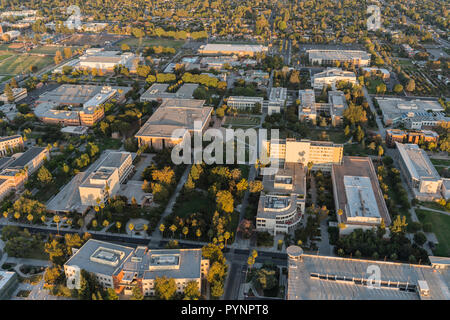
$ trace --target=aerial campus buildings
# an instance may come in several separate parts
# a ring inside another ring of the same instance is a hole
[[[253,56],[259,53],[268,52],[268,47],[260,45],[228,44],[212,44],[210,43],[205,45],[200,46],[198,53],[206,55],[213,55],[224,54],[228,55],[249,56]]]
[[[169,84],[159,83],[154,83],[150,88],[141,95],[140,100],[142,102],[148,102],[155,101],[160,102],[165,99],[171,98],[178,99],[192,99],[194,92],[199,86],[198,84],[185,83],[175,92],[168,92]]]
[[[310,161],[313,163],[313,170],[331,171],[333,164],[340,163],[342,162],[343,154],[343,145],[325,141],[298,140],[291,138],[272,140],[265,142],[265,147],[268,153],[271,162],[280,164],[287,163],[299,163],[306,167]]]
[[[36,104],[34,111],[35,115],[44,123],[59,124],[70,126],[92,126],[104,117],[104,111],[103,104],[113,100],[123,101],[125,97],[125,93],[131,88],[123,87],[95,86],[96,85],[72,85],[64,84],[53,90],[42,94],[35,102]]]
[[[450,259],[430,256],[431,266],[379,261],[305,254],[299,246],[291,246],[287,248],[288,260],[288,286],[286,296],[286,300],[349,300],[353,299],[366,300],[450,300],[450,293],[448,289],[450,278],[449,267]],[[372,276],[374,269],[380,270],[380,279],[376,281]]]
[[[336,212],[342,209],[342,214],[338,214],[338,221],[343,227],[339,229],[341,234],[348,234],[357,229],[369,229],[379,226],[383,220],[386,226],[391,225],[391,219],[382,193],[378,181],[378,177],[374,167],[372,161],[369,157],[353,157],[345,156],[340,164],[333,164],[332,169],[333,192]]]
[[[345,82],[349,82],[355,85],[357,82],[355,73],[349,71],[345,71],[339,68],[329,68],[324,71],[314,74],[312,78],[312,85],[314,89],[319,90],[325,87],[331,86],[332,90],[336,90],[336,83],[341,81]]]
[[[156,278],[165,276],[174,279],[177,287],[177,293],[183,293],[187,284],[192,281],[196,283],[200,292],[202,279],[206,276],[209,269],[209,259],[203,259],[201,249],[150,249],[144,246],[134,248],[106,242],[90,239],[81,248],[76,251],[64,265],[64,272],[69,280],[82,269],[94,274],[104,288],[112,288],[118,293],[131,296],[133,287],[139,287],[145,296],[155,296],[155,282]]]
[[[434,127],[440,122],[446,122],[450,121],[450,118],[445,115],[444,109],[438,101],[430,100],[420,100],[422,99],[407,100],[402,98],[380,97],[376,97],[375,99],[381,109],[383,116],[383,120],[386,125],[394,125],[400,123],[404,123],[406,128],[411,129],[421,129],[424,127]]]
[[[340,91],[328,91],[328,103],[317,103],[315,98],[315,94],[314,90],[310,89],[306,89],[304,90],[299,90],[299,95],[300,105],[298,109],[298,117],[300,121],[309,121],[316,125],[317,118],[320,114],[324,114],[330,117],[332,126],[336,126],[342,124],[343,118],[343,111],[348,107],[345,96],[344,92]]]
[[[18,153],[10,157],[5,157],[0,159],[0,199],[2,199],[12,191],[15,190],[19,190],[27,180],[29,176],[38,170],[45,160],[50,159],[50,154],[47,148],[39,147],[33,147],[22,153]]]
[[[287,100],[287,88],[279,87],[272,87],[268,96],[268,100],[264,100],[264,97],[252,96],[232,96],[228,97],[227,101],[227,105],[234,108],[241,109],[246,109],[255,107],[258,103],[262,107],[267,108],[268,115],[272,115],[274,113],[280,113],[284,107]]]
[[[171,147],[180,143],[190,134],[197,130],[203,132],[208,126],[210,121],[213,108],[204,106],[205,100],[183,99],[175,99],[169,98],[164,100],[157,110],[151,116],[135,135],[138,140],[139,147],[145,145],[158,150]],[[184,136],[177,138],[172,136],[177,129],[185,129]],[[194,122],[198,122],[202,124],[199,129],[194,127]]]
[[[428,143],[432,142],[437,143],[439,139],[439,135],[434,131],[429,130],[411,131],[406,131],[398,129],[387,129],[386,132],[385,143],[390,147],[395,147],[395,142],[419,144],[420,142]]]
[[[306,192],[306,179],[305,168],[302,164],[296,163],[285,163],[284,166],[272,172],[267,172],[274,168],[264,168],[263,182],[264,190],[261,192],[259,200],[256,221],[256,227],[257,231],[267,231],[272,234],[287,233],[295,228],[300,221],[305,210]]]
[[[311,64],[326,65],[335,65],[337,62],[342,63],[351,63],[357,66],[364,67],[370,65],[371,55],[364,51],[358,50],[329,50],[311,49],[306,51],[309,57],[309,61]]]
[[[79,173],[52,198],[46,204],[47,210],[57,213],[67,213],[73,211],[83,213],[89,208],[104,202],[109,198],[119,195],[126,196],[130,204],[133,196],[139,206],[153,200],[152,195],[144,192],[142,188],[143,181],[128,181],[130,176],[134,171],[133,161],[137,154],[122,151],[110,150],[106,150],[101,155],[86,171]]]
[[[13,94],[12,98],[14,99],[11,101],[10,102],[6,94],[4,92],[1,96],[0,94],[0,101],[2,101],[6,103],[11,102],[12,102],[16,103],[23,99],[27,97],[27,89],[25,88],[11,88]]]
[[[10,136],[0,137],[0,157],[5,156],[10,153],[17,149],[22,149],[24,145],[23,139],[21,135],[12,135],[14,136]]]
[[[431,200],[440,199],[441,197],[442,179],[431,162],[425,151],[420,148],[417,144],[403,144],[398,142],[394,142],[398,151],[399,157],[400,169],[406,178],[408,185],[417,199],[426,201]]]

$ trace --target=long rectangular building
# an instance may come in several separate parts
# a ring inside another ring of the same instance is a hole
[[[346,62],[351,63],[357,66],[369,66],[370,64],[371,55],[365,51],[357,50],[328,50],[312,49],[306,51],[309,57],[310,64],[329,65],[333,65],[337,62],[343,63]]]
[[[324,141],[296,140],[295,139],[290,138],[284,139],[266,141],[266,149],[272,162],[302,163],[306,167],[310,161],[313,165],[313,170],[331,171],[332,164],[339,164],[342,162],[343,152],[343,144],[336,144],[332,142]]]
[[[420,148],[417,144],[403,144],[398,142],[394,142],[398,151],[399,157],[400,168],[406,179],[409,186],[418,200],[433,200],[441,198],[440,192],[442,184],[442,179],[427,155],[425,151]]]
[[[177,293],[183,293],[188,282],[193,281],[197,283],[199,291],[201,290],[201,279],[206,276],[209,269],[209,259],[203,259],[201,249],[172,249],[156,250],[141,246],[134,248],[91,239],[76,251],[64,265],[64,270],[67,278],[74,277],[80,269],[93,273],[103,287],[113,289],[118,293],[131,296],[133,287],[139,287],[145,296],[155,296],[155,279],[165,276],[174,279],[177,287]]]
[[[342,210],[342,215],[338,215],[338,221],[341,225],[340,234],[346,234],[350,233],[356,229],[370,229],[380,225],[382,219],[387,227],[391,224],[391,219],[382,193],[379,185],[377,175],[370,157],[354,157],[344,156],[342,164],[336,164],[332,166],[332,171],[333,191],[336,211]]]
[[[253,56],[259,53],[268,52],[268,47],[260,45],[242,44],[207,44],[200,46],[198,52],[201,54],[224,54],[229,55],[233,54],[241,56]]]

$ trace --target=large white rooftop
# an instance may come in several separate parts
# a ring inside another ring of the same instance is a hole
[[[374,218],[381,219],[380,212],[379,212],[371,182],[369,177],[355,176],[349,176],[345,175],[344,178],[345,193],[346,193],[348,210],[347,212],[347,219],[349,220],[361,218]]]
[[[404,144],[396,142],[397,148],[412,178],[417,180],[426,179],[434,179],[439,180],[440,176],[431,162],[428,156],[425,151],[420,148],[417,144]]]

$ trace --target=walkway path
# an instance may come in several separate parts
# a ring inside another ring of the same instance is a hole
[[[178,196],[182,188],[186,182],[188,178],[191,168],[192,165],[188,165],[179,181],[174,193],[173,194],[168,203],[165,210],[162,215],[157,225],[157,226],[151,236],[152,238],[151,242],[156,242],[161,240],[162,238],[161,232],[159,231],[159,227],[161,223],[163,223],[165,217],[166,217],[171,214],[175,203]]]
[[[434,209],[424,206],[420,205],[419,208],[420,209],[421,209],[434,212],[439,213],[450,216],[450,212],[445,211],[441,210]]]

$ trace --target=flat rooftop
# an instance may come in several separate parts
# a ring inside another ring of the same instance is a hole
[[[96,170],[102,166],[107,167],[105,164],[108,164],[108,167],[114,167],[120,165],[120,161],[127,157],[128,152],[122,152],[115,150],[105,150],[98,159],[87,168],[86,171],[78,173],[53,197],[46,203],[47,209],[54,212],[69,212],[73,210],[79,212],[83,212],[90,206],[82,204],[78,187],[85,183]],[[131,153],[132,160],[136,157],[137,154]]]
[[[150,137],[171,138],[175,129],[186,129],[190,131],[194,130],[194,121],[200,121],[204,125],[212,112],[213,108],[211,107],[203,107],[205,100],[183,99],[166,99],[156,111],[151,116],[135,135],[137,137]]]
[[[408,100],[400,98],[380,97],[375,97],[375,98],[381,109],[383,113],[384,118],[388,120],[395,120],[402,117],[402,115],[407,115],[410,113],[418,115],[426,113],[430,110],[434,112],[443,112],[444,110],[438,101],[430,100],[421,100],[417,99],[413,100]]]
[[[364,260],[321,256],[303,254],[301,260],[289,260],[287,299],[292,300],[416,300],[421,299],[416,290],[419,281],[426,281],[430,290],[430,296],[422,299],[445,300],[450,300],[450,294],[448,288],[448,270],[438,270],[428,266],[368,260]],[[380,267],[381,283],[380,289],[371,289],[360,280],[367,280],[371,274],[367,271],[370,266]],[[398,284],[401,289],[396,288]]]
[[[90,239],[64,264],[68,266],[76,266],[89,272],[113,276],[120,270],[121,265],[125,262],[128,257],[130,257],[134,250],[133,248],[102,241]]]
[[[387,227],[391,224],[391,219],[382,193],[378,183],[378,179],[373,165],[369,157],[344,156],[342,165],[333,164],[332,169],[332,176],[335,196],[337,203],[336,211],[341,208],[343,211],[341,218],[343,222],[351,224],[353,215],[360,204],[358,187],[354,188],[351,186],[355,179],[354,177],[358,177],[362,192],[362,199],[366,201],[365,205],[367,210],[372,210],[376,217],[381,217]],[[368,198],[368,194],[369,180],[373,196]],[[357,224],[366,224],[358,220]],[[350,213],[347,212],[348,205],[350,208]],[[346,175],[353,178],[349,178],[345,179]],[[362,187],[366,188],[365,192]],[[378,210],[378,215],[375,214]]]
[[[198,84],[188,83],[183,84],[176,92],[166,92],[170,84],[158,83],[154,83],[141,97],[142,101],[154,100],[172,98],[189,99],[193,98],[193,93],[199,86]]]
[[[365,60],[370,60],[370,55],[366,51],[356,50],[327,50],[315,49],[311,49],[306,51],[310,59],[334,60],[352,60],[356,59]]]
[[[413,178],[417,180],[426,179],[433,179],[440,180],[441,178],[425,151],[421,149],[418,145],[414,144],[404,144],[396,142],[397,148],[410,174]]]
[[[123,267],[124,272],[128,272],[137,273],[137,277],[145,279],[153,279],[164,276],[176,279],[193,279],[200,278],[201,274],[201,264],[202,256],[201,249],[156,249],[154,250],[150,249],[147,252],[130,256],[124,264]],[[136,259],[133,257],[138,257],[141,259]]]
[[[46,148],[42,147],[32,147],[26,151],[14,161],[8,165],[8,168],[22,168],[26,165],[36,157],[46,150]]]
[[[345,192],[347,199],[347,203],[349,210],[347,213],[347,218],[354,217],[362,217],[379,218],[381,217],[379,212],[374,193],[372,187],[370,179],[367,177],[349,176],[345,175],[344,178]]]
[[[254,53],[266,51],[268,50],[268,47],[260,45],[240,44],[205,44],[207,45],[202,45],[199,50],[199,52],[205,51],[218,52],[238,52],[236,53],[245,52],[250,52]]]

